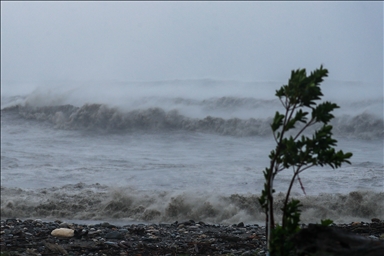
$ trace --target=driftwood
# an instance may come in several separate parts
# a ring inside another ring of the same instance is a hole
[[[299,231],[292,239],[296,249],[296,254],[303,256],[305,255],[322,256],[384,256],[384,241],[380,240],[376,240],[351,233],[344,230],[331,227],[327,227],[313,224],[309,224],[308,228],[305,228]]]

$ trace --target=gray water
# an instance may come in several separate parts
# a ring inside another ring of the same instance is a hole
[[[238,222],[259,223],[265,219],[256,199],[264,184],[262,171],[268,164],[268,154],[275,146],[269,125],[276,110],[282,110],[273,93],[281,85],[276,82],[247,82],[204,80],[177,80],[140,83],[96,82],[79,83],[69,82],[26,85],[21,83],[2,83],[1,143],[1,217],[95,220],[169,222],[192,219],[215,223],[234,223]],[[338,143],[337,148],[354,153],[351,165],[344,165],[339,169],[313,167],[300,176],[305,188],[306,195],[296,183],[292,194],[303,202],[303,222],[317,222],[327,217],[336,221],[365,220],[375,217],[384,219],[383,110],[383,99],[381,95],[364,93],[359,97],[353,97],[344,92],[361,87],[345,83],[324,86],[324,94],[331,100],[339,104],[342,108],[335,111],[334,133]],[[281,202],[292,171],[287,169],[275,181],[277,203]]]

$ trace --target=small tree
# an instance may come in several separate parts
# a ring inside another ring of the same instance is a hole
[[[299,174],[311,167],[320,165],[321,166],[330,165],[333,169],[340,167],[343,162],[351,164],[348,160],[352,155],[352,153],[344,153],[341,150],[336,152],[334,147],[338,141],[332,138],[332,127],[329,123],[334,116],[331,113],[334,109],[339,108],[336,104],[328,102],[316,103],[323,95],[320,88],[320,84],[329,72],[321,64],[320,69],[315,70],[308,77],[305,69],[301,69],[291,72],[291,76],[287,85],[283,85],[276,93],[285,110],[285,114],[276,113],[271,126],[274,138],[277,144],[275,150],[272,150],[269,156],[270,160],[270,166],[265,169],[263,173],[266,181],[259,201],[266,214],[266,230],[268,251],[273,255],[287,255],[292,250],[292,246],[289,242],[289,236],[295,233],[299,230],[300,213],[300,201],[293,199],[289,201],[290,193],[295,180],[298,180],[303,191],[305,193],[303,185],[300,179]],[[273,204],[273,182],[277,174],[288,168],[292,168],[293,174],[287,191],[282,210],[282,224],[275,227]],[[315,131],[312,137],[307,137],[302,134],[307,128],[319,123],[321,127]],[[301,126],[295,129],[297,124]],[[291,135],[287,135],[289,130]],[[311,113],[310,117],[307,115]]]

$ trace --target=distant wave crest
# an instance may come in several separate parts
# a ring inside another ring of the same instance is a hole
[[[61,129],[88,130],[111,132],[157,131],[176,131],[180,130],[209,133],[234,136],[266,136],[271,135],[270,124],[273,118],[253,118],[243,119],[234,117],[226,119],[219,117],[207,116],[204,118],[193,118],[180,114],[177,109],[167,111],[159,107],[151,107],[129,111],[125,111],[102,104],[86,104],[80,107],[69,105],[35,107],[26,105],[24,106],[20,105],[9,107],[2,109],[3,113],[13,112],[24,118],[50,122],[57,128]],[[332,122],[334,129],[334,133],[340,136],[364,139],[382,139],[384,135],[383,120],[373,115],[367,113],[364,113],[353,116],[349,115],[343,115],[335,118]],[[203,102],[207,108],[227,108],[237,106],[244,107],[244,104],[257,108],[258,104],[268,104],[268,102],[257,102],[257,100],[228,98],[225,97]]]
[[[105,105],[97,104],[87,104],[81,107],[75,107],[71,105],[40,107],[17,106],[3,109],[4,112],[15,111],[21,116],[28,119],[33,119],[43,121],[48,121],[54,124],[56,128],[65,129],[81,129],[94,130],[117,131],[134,131],[138,130],[153,131],[159,131],[185,130],[190,131],[215,133],[223,135],[246,136],[270,134],[269,123],[262,119],[252,119],[243,120],[236,118],[226,119],[208,116],[202,119],[194,118],[190,118],[182,115],[176,110],[166,111],[160,108],[154,108],[140,109],[127,112],[123,112],[115,108],[110,108]]]

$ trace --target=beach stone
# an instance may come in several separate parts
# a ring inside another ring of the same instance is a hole
[[[111,225],[107,222],[105,222],[100,225],[103,227],[108,227]]]
[[[109,239],[124,239],[124,234],[116,231],[112,231],[114,232],[110,232],[105,235],[104,238]]]
[[[69,228],[69,224],[65,222],[61,223],[59,225],[60,228]]]
[[[147,238],[143,238],[143,241],[151,243],[157,242],[162,240],[158,237],[156,236],[151,236]]]
[[[187,229],[192,231],[193,230],[198,230],[199,228],[199,226],[188,226]]]
[[[57,237],[63,237],[67,238],[75,236],[74,235],[74,230],[66,228],[58,228],[60,229],[56,229],[51,232],[51,235]]]
[[[133,227],[128,229],[131,234],[142,235],[144,235],[146,231],[145,228],[141,227]]]
[[[194,220],[190,220],[183,223],[185,226],[195,225],[195,221]]]
[[[44,243],[45,247],[50,251],[53,253],[55,253],[63,255],[68,255],[68,252],[60,245],[48,243]]]
[[[359,226],[361,227],[354,228],[353,231],[357,233],[369,233],[369,230],[363,226]]]
[[[91,231],[87,234],[90,236],[95,236],[103,232],[102,230],[93,230],[95,231]]]
[[[107,241],[103,243],[117,248],[119,247],[117,243],[115,242]]]

